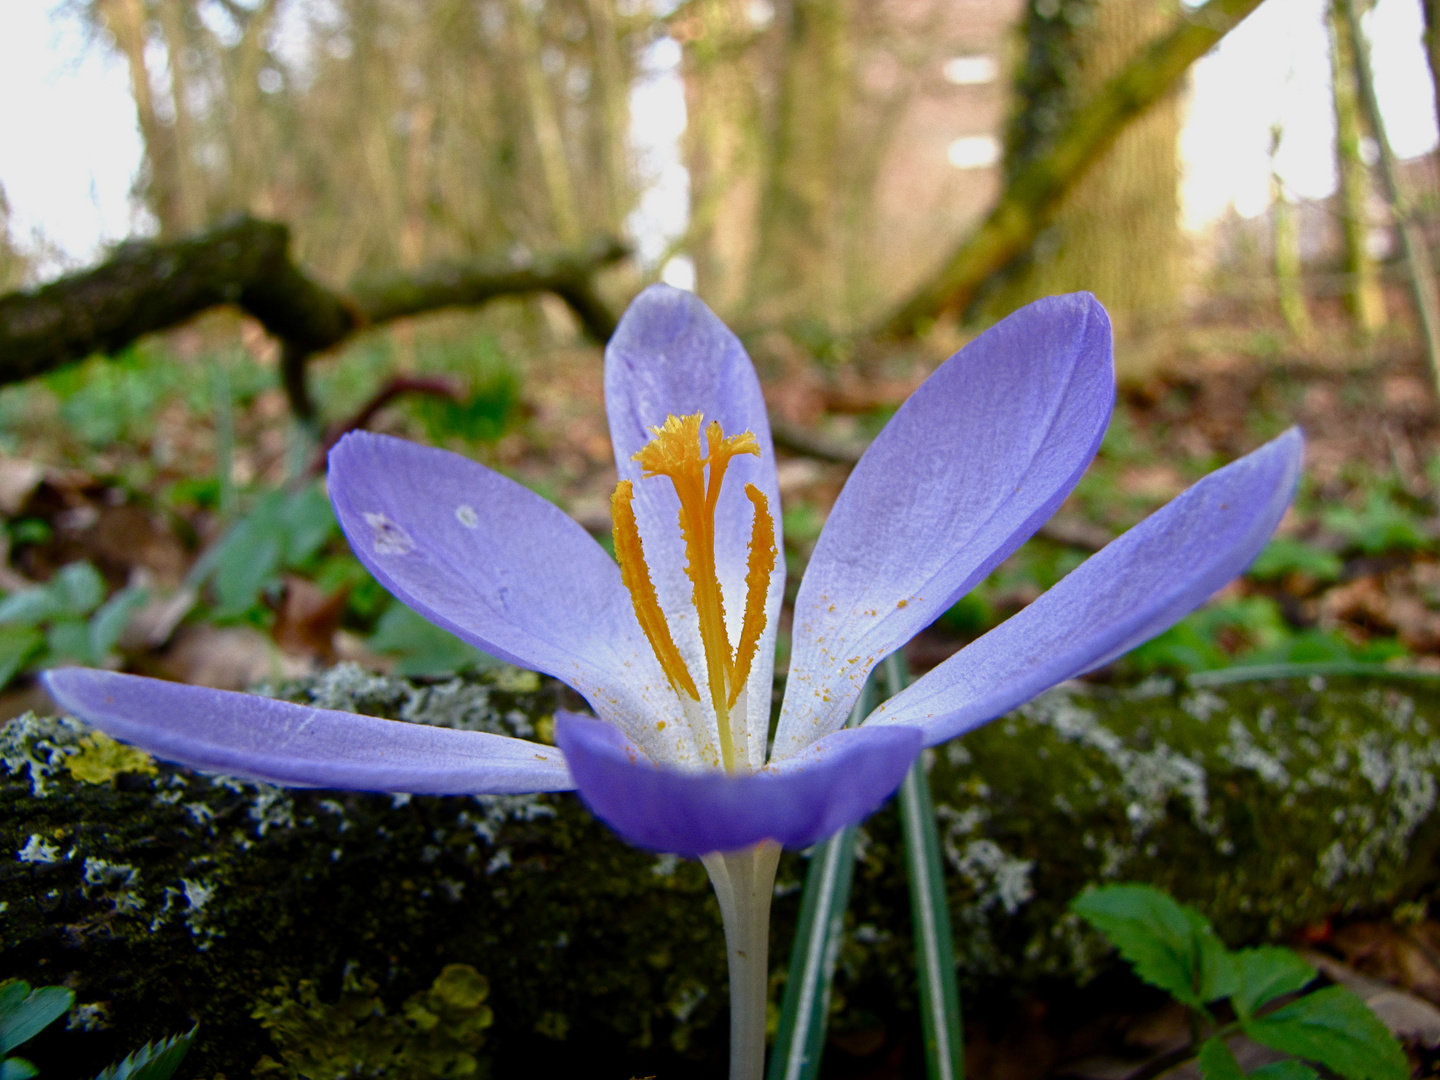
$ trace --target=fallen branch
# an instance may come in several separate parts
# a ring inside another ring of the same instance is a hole
[[[616,318],[594,291],[593,274],[626,256],[628,248],[613,239],[601,239],[582,249],[517,258],[493,257],[433,264],[413,272],[361,277],[342,295],[312,280],[290,260],[288,227],[243,216],[226,221],[212,231],[173,243],[135,242],[124,244],[103,264],[35,289],[0,296],[0,385],[21,381],[96,353],[114,354],[146,334],[175,326],[212,307],[231,303],[256,318],[282,345],[282,378],[296,415],[307,420],[314,416],[304,374],[309,357],[343,342],[361,328],[449,307],[475,307],[502,296],[552,292],[570,307],[588,335],[603,343],[615,329]]]
[[[963,313],[982,284],[1028,250],[1067,194],[1132,120],[1175,89],[1191,65],[1256,8],[1262,0],[1209,0],[1203,6],[1182,16],[1175,27],[1143,49],[1091,99],[1079,106],[1054,147],[1021,168],[1008,183],[992,213],[950,254],[943,267],[881,324],[879,336],[913,337],[944,316]]]

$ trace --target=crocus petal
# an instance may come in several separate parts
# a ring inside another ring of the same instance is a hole
[[[717,772],[685,773],[655,767],[612,724],[567,713],[556,713],[556,741],[566,753],[580,795],[592,811],[628,841],[639,846],[694,857],[714,851],[738,850],[769,838],[793,849],[808,846],[865,817],[896,789],[921,748],[921,732],[900,726],[839,731],[778,768],[738,777]]]
[[[551,674],[580,691],[599,714],[624,725],[649,750],[656,747],[646,717],[674,715],[675,699],[638,625],[616,563],[576,522],[538,495],[476,462],[452,453],[393,438],[361,432],[348,435],[330,452],[328,487],[338,518],[358,558],[391,593],[433,622],[491,654],[518,665]],[[685,736],[685,725],[672,725],[676,738]]]
[[[1298,428],[1210,475],[1100,551],[1029,606],[934,669],[878,709],[866,724],[901,723],[924,728],[927,746],[943,742],[1013,708],[1056,683],[1102,665],[1169,627],[1243,570],[1266,544],[1293,497],[1301,466],[1303,439]]]
[[[742,455],[731,461],[716,509],[715,561],[726,607],[726,621],[732,643],[738,641],[744,613],[748,551],[754,512],[743,488],[752,483],[765,495],[774,521],[777,550],[783,550],[778,483],[767,412],[755,370],[738,338],[694,294],[663,285],[652,285],[631,303],[606,349],[605,376],[606,408],[619,476],[634,482],[634,509],[660,604],[667,614],[676,643],[694,675],[704,674],[703,651],[691,598],[694,586],[686,575],[683,540],[677,526],[678,502],[670,483],[662,478],[643,479],[633,455],[652,439],[650,428],[663,424],[667,417],[703,413],[706,423],[718,419],[727,436],[752,431],[762,454]],[[774,643],[784,585],[784,558],[776,558],[767,595],[767,622],[747,685],[749,701],[768,702],[772,687]],[[751,763],[763,763],[767,723],[752,724]]]
[[[1110,325],[1104,309],[1084,293],[1039,300],[994,326],[942,365],[903,405],[857,465],[830,514],[802,582],[796,602],[791,663],[774,756],[784,757],[841,726],[874,664],[922,630],[1037,530],[1073,487],[1096,452],[1112,411],[1114,386]]]
[[[509,794],[565,790],[574,787],[562,753],[553,747],[494,734],[454,730],[309,707],[261,697],[91,669],[69,668],[49,670],[41,677],[52,698],[62,708],[118,740],[137,746],[162,759],[205,770],[292,786],[435,794]]]

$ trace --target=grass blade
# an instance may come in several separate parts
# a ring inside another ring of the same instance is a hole
[[[852,882],[857,830],[853,825],[813,848],[805,884],[778,1029],[767,1072],[768,1080],[813,1080],[818,1076],[827,1028],[834,971],[843,937],[844,918]],[[873,684],[867,684],[850,716],[849,725],[859,724],[874,704]]]
[[[928,776],[921,761],[917,760],[907,775],[899,794],[907,873],[909,882],[927,1068],[929,1080],[963,1080],[963,1050],[960,1006],[955,977],[954,949],[939,842]],[[908,682],[908,666],[898,651],[883,662],[886,696],[895,696]]]

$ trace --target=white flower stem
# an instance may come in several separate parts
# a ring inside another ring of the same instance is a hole
[[[766,842],[751,848],[733,852],[717,852],[701,856],[719,900],[725,933],[730,980],[731,1037],[730,1080],[763,1080],[765,1063],[768,968],[769,915],[780,848],[777,844]]]

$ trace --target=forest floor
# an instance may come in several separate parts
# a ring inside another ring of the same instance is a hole
[[[108,361],[96,359],[0,393],[0,511],[5,517],[0,577],[0,718],[45,705],[32,674],[58,662],[89,662],[234,689],[348,659],[417,676],[484,659],[391,601],[350,555],[323,498],[313,452],[291,429],[270,346],[255,328],[218,316]],[[1095,550],[1206,474],[1297,423],[1307,434],[1305,475],[1293,509],[1256,565],[1197,614],[1094,677],[1121,680],[1279,664],[1380,665],[1440,673],[1440,408],[1421,354],[1406,336],[1384,337],[1359,348],[1338,328],[1303,343],[1237,321],[1191,326],[1145,354],[1149,374],[1126,381],[1100,455],[1051,523],[908,647],[912,668],[926,670],[1028,603]],[[497,335],[460,316],[372,337],[316,365],[315,391],[332,423],[352,415],[395,374],[441,377],[454,384],[457,400],[411,395],[376,413],[369,427],[463,451],[501,469],[562,506],[606,543],[615,471],[605,423],[599,350],[574,346],[526,347],[545,327],[515,325]],[[751,341],[774,418],[851,451],[863,445],[944,356],[919,347],[817,360],[777,334]],[[1134,1053],[1184,1035],[1166,1009],[1146,1007],[1120,1016],[1038,1000],[996,1027],[971,1032],[972,1077],[1033,1080],[1057,1070],[1107,1080],[1134,1068]],[[1309,942],[1364,973],[1440,1005],[1440,929],[1420,912],[1411,925],[1364,923],[1311,928]],[[791,595],[850,466],[781,449],[779,467]],[[859,1047],[837,1047],[836,1075],[897,1075]]]

